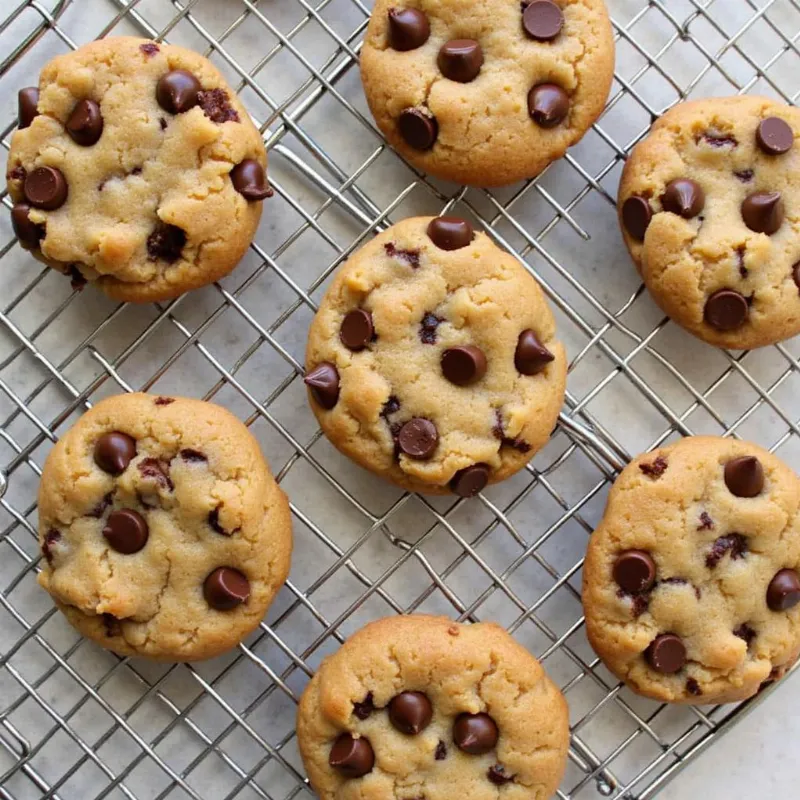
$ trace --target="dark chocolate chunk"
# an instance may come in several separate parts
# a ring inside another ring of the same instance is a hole
[[[147,42],[140,45],[139,49],[145,56],[150,57],[161,51],[158,45],[152,42]]]
[[[68,194],[68,185],[62,172],[56,168],[47,166],[48,167],[39,167],[30,172],[26,177],[23,189],[25,196],[31,206],[45,210],[54,210],[60,208],[66,201]]]
[[[726,553],[730,553],[731,559],[736,560],[744,558],[748,551],[748,547],[746,537],[736,532],[720,537],[715,541],[705,559],[706,566],[711,569],[715,568],[725,555]]]
[[[556,84],[544,83],[533,87],[528,93],[528,110],[530,116],[536,124],[543,128],[553,128],[562,122],[568,115],[570,108],[570,99],[566,91]]]
[[[749,314],[749,305],[747,299],[740,293],[731,289],[720,289],[708,297],[704,310],[704,318],[707,324],[720,331],[731,331],[740,327],[747,321]]]
[[[399,731],[407,735],[417,735],[430,724],[433,713],[433,708],[427,696],[420,692],[406,692],[399,693],[390,702],[388,708],[389,721]]]
[[[198,450],[191,448],[183,448],[180,452],[180,457],[185,461],[198,463],[203,462],[207,462],[207,456]]]
[[[426,312],[421,322],[420,327],[419,336],[423,344],[435,344],[437,339],[437,329],[443,320],[437,317],[432,312]]]
[[[613,571],[614,581],[628,594],[638,594],[650,590],[656,582],[656,565],[652,557],[647,552],[640,550],[629,550],[620,553],[614,564]]]
[[[754,456],[743,456],[728,461],[724,468],[724,481],[729,491],[735,496],[745,498],[752,498],[760,494],[764,486],[764,472],[760,460]]]
[[[180,259],[186,240],[186,233],[179,227],[159,221],[147,239],[147,250],[150,260],[163,260],[169,263],[173,263]]]
[[[499,737],[499,733],[496,723],[488,714],[482,713],[476,714],[462,713],[456,718],[453,728],[453,740],[457,747],[464,752],[471,755],[482,755],[491,751],[496,745]]]
[[[495,764],[488,769],[487,773],[487,777],[490,782],[495,785],[500,786],[514,781],[514,776],[507,773],[504,767],[500,764]]]
[[[18,91],[18,128],[23,129],[29,127],[33,120],[38,114],[39,90],[37,87],[27,87]]]
[[[260,201],[272,197],[274,193],[267,181],[264,169],[256,159],[245,159],[232,169],[230,175],[234,188],[249,202]]]
[[[112,475],[119,475],[125,470],[130,462],[136,455],[137,450],[135,440],[126,434],[119,432],[109,432],[101,436],[94,445],[94,461],[102,470]]]
[[[384,404],[381,413],[382,416],[387,417],[397,412],[401,408],[401,404],[399,400],[396,396],[392,395],[388,399]]]
[[[104,127],[104,123],[99,104],[89,99],[83,99],[76,104],[65,125],[67,132],[74,142],[82,146],[92,146],[100,139]]]
[[[361,720],[365,720],[373,713],[375,709],[373,693],[369,691],[365,698],[362,702],[353,702],[353,712],[356,717]]]
[[[669,465],[665,457],[659,455],[651,462],[645,462],[638,465],[642,473],[651,478],[656,479],[660,478],[664,473]]]
[[[438,444],[438,432],[435,425],[429,420],[422,418],[413,418],[402,426],[397,436],[398,445],[402,453],[416,460],[426,460],[432,457]]]
[[[744,170],[736,171],[734,173],[735,177],[743,183],[748,183],[753,180],[754,175],[754,171],[751,169]]]
[[[761,150],[768,155],[781,155],[787,153],[792,147],[794,143],[794,134],[790,125],[783,119],[776,117],[769,117],[761,122],[757,128],[756,139]]]
[[[246,602],[250,595],[250,585],[248,579],[239,571],[230,567],[220,567],[211,572],[204,582],[203,589],[204,596],[209,606],[217,610],[224,611],[231,610]]]
[[[776,573],[769,585],[767,591],[767,606],[774,611],[786,611],[794,607],[800,600],[800,577],[794,569],[782,569]]]
[[[751,626],[746,623],[743,623],[733,630],[733,635],[745,641],[748,649],[757,635],[756,631]]]
[[[756,232],[771,235],[780,229],[785,217],[785,212],[783,200],[780,192],[758,192],[750,194],[742,203],[741,208],[742,216],[747,227]]]
[[[373,340],[374,332],[373,322],[371,313],[363,309],[353,309],[345,315],[340,328],[340,340],[348,349],[355,352],[363,350]]]
[[[338,401],[340,389],[340,380],[337,368],[331,362],[322,362],[304,377],[304,381],[315,401],[326,410],[333,409]]]
[[[471,498],[475,496],[487,486],[489,480],[490,468],[487,464],[480,463],[468,467],[458,471],[450,481],[449,486],[454,493],[462,497]]]
[[[526,329],[520,334],[515,351],[514,363],[517,370],[524,375],[535,375],[541,372],[555,357],[539,340],[535,332],[531,329]]]
[[[373,749],[368,739],[361,737],[357,738],[349,733],[343,733],[336,740],[329,754],[329,765],[347,779],[358,779],[371,772],[374,766],[375,758]]]
[[[174,114],[184,113],[198,104],[201,85],[195,76],[186,70],[179,69],[168,72],[159,79],[156,90],[156,98],[159,105],[165,110]]]
[[[454,251],[470,245],[474,238],[474,229],[468,221],[457,217],[447,216],[433,218],[427,228],[427,234],[435,246],[446,251]]]
[[[136,511],[132,509],[121,509],[110,512],[102,532],[105,539],[114,550],[123,554],[132,554],[141,550],[147,543],[149,536],[149,530],[146,520]]]
[[[390,8],[388,12],[388,34],[389,44],[392,49],[402,52],[410,51],[419,48],[428,40],[430,33],[430,27],[428,19],[424,12],[417,9],[405,8]]]
[[[11,217],[13,229],[21,247],[28,250],[35,250],[40,247],[40,243],[46,233],[44,225],[38,224],[31,221],[29,217],[31,206],[25,203],[18,203],[12,208]]]
[[[441,740],[439,740],[436,747],[434,759],[438,761],[445,760],[447,753],[447,748],[445,742]]]
[[[710,530],[714,528],[714,523],[712,519],[709,514],[705,511],[700,513],[699,521],[700,523],[697,528],[698,531],[703,530]]]
[[[450,382],[459,386],[466,386],[477,382],[485,375],[487,367],[486,356],[479,347],[472,345],[465,345],[446,349],[443,353],[441,359],[441,367],[444,377]]]
[[[534,0],[524,6],[522,18],[523,27],[528,37],[538,41],[550,41],[556,38],[563,28],[564,20],[563,13],[557,5],[549,0]]]
[[[626,199],[622,207],[622,218],[624,226],[631,237],[638,241],[644,241],[646,231],[652,219],[653,213],[649,203],[645,197],[635,195]]]
[[[694,696],[702,696],[702,690],[697,680],[689,676],[686,681],[686,692]]]
[[[155,405],[160,406],[165,406],[170,404],[174,402],[174,398],[164,396],[160,396],[155,399]]]
[[[681,670],[686,662],[686,649],[681,639],[674,634],[666,633],[658,636],[652,641],[645,652],[645,659],[654,670],[662,674],[673,674]]]
[[[417,250],[398,249],[394,243],[388,243],[384,245],[384,250],[389,257],[394,258],[407,264],[414,269],[418,268],[420,264],[420,252]]]
[[[696,217],[703,210],[705,203],[705,194],[701,186],[694,180],[687,178],[679,178],[672,181],[666,186],[665,191],[661,199],[664,210],[678,215],[686,219]]]
[[[407,108],[401,112],[397,123],[400,134],[406,143],[414,149],[422,151],[431,149],[435,143],[438,135],[438,125],[436,119],[427,109],[413,108]]]
[[[483,52],[479,43],[472,39],[454,39],[445,43],[440,49],[437,61],[438,66],[444,77],[459,83],[468,83],[474,80],[478,75],[484,62]]]

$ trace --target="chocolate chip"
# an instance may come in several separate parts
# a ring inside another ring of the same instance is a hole
[[[760,460],[754,456],[743,456],[728,461],[724,468],[724,481],[729,491],[735,496],[745,498],[751,498],[760,494],[764,486],[764,472]]]
[[[422,151],[431,149],[435,143],[438,135],[438,125],[436,119],[427,109],[407,108],[401,112],[398,121],[398,129],[405,142],[414,149]]]
[[[664,473],[668,466],[667,460],[662,456],[658,456],[650,463],[645,462],[638,465],[643,474],[651,478],[656,479],[660,478]]]
[[[40,243],[45,235],[45,226],[30,221],[29,214],[31,209],[30,205],[23,203],[18,203],[12,208],[11,217],[13,229],[21,247],[28,250],[35,250],[40,247]]]
[[[517,371],[524,375],[535,375],[544,370],[548,363],[552,362],[555,357],[539,340],[535,332],[531,329],[526,329],[519,336],[515,352],[514,362]]]
[[[52,529],[44,536],[42,547],[42,554],[51,565],[54,557],[53,550],[54,545],[61,539],[61,534],[58,530]]]
[[[150,57],[160,52],[160,48],[155,43],[151,42],[147,42],[140,45],[139,49],[145,56]]]
[[[686,178],[680,178],[672,181],[667,185],[661,200],[664,210],[678,215],[686,219],[694,218],[703,210],[705,202],[705,195],[703,189],[696,181]]]
[[[656,575],[656,565],[649,553],[641,550],[629,550],[621,553],[617,558],[613,567],[613,576],[615,581],[626,593],[635,594],[645,592],[652,588],[655,583]]]
[[[550,83],[545,83],[533,87],[528,93],[528,108],[529,114],[536,124],[543,128],[549,129],[559,125],[567,116],[570,109],[570,102],[569,95],[558,85]]]
[[[154,401],[156,406],[165,406],[175,402],[173,398],[163,396],[159,396]]]
[[[732,560],[737,560],[743,558],[748,552],[747,538],[737,533],[732,533],[727,535],[719,537],[714,543],[705,560],[706,566],[711,569],[715,568],[725,555],[729,551]]]
[[[771,117],[762,121],[757,128],[756,137],[758,145],[762,151],[768,155],[779,155],[784,154],[792,148],[794,141],[793,130],[785,120],[777,117]]]
[[[449,484],[451,490],[457,495],[467,498],[471,498],[475,496],[487,486],[489,481],[490,467],[486,464],[480,463],[468,467],[458,471],[451,480]]]
[[[136,455],[136,442],[132,437],[120,432],[109,432],[101,436],[96,442],[94,448],[94,461],[102,470],[112,475],[118,475],[125,471],[130,462]]]
[[[92,100],[84,99],[76,104],[65,125],[67,132],[74,142],[82,146],[92,146],[100,139],[104,127],[104,123],[99,104]]]
[[[107,639],[120,635],[121,631],[120,620],[110,613],[103,613],[101,616]]]
[[[645,594],[629,595],[622,590],[619,590],[618,595],[619,596],[631,597],[632,611],[633,618],[638,618],[649,609],[649,595]]]
[[[17,164],[7,175],[7,180],[12,181],[20,182],[20,183],[24,181],[27,175],[26,169],[20,164]]]
[[[645,652],[645,659],[654,670],[662,674],[673,674],[681,670],[686,662],[686,649],[681,639],[672,633],[658,635],[650,644]]]
[[[747,320],[749,313],[749,305],[746,298],[740,293],[731,289],[721,289],[712,294],[706,302],[704,310],[704,318],[707,324],[720,331],[730,331],[741,327]]]
[[[333,409],[338,401],[340,389],[340,380],[337,368],[331,362],[322,362],[304,377],[304,382],[309,388],[311,394],[315,401],[326,410]]]
[[[93,508],[87,515],[87,516],[99,519],[103,516],[106,510],[111,504],[113,500],[113,491],[106,494]]]
[[[436,747],[434,758],[438,761],[445,760],[447,754],[447,750],[445,742],[441,740],[439,740]]]
[[[398,249],[394,243],[388,243],[384,245],[384,250],[389,257],[394,258],[407,264],[416,270],[420,264],[420,252],[417,250]]]
[[[250,585],[248,579],[239,571],[230,567],[219,567],[209,574],[204,582],[203,589],[204,596],[208,605],[217,610],[224,611],[231,610],[244,603],[250,598]]]
[[[87,284],[87,280],[80,270],[78,264],[71,264],[67,273],[70,279],[70,285],[73,290],[78,291],[82,291]]]
[[[738,147],[738,141],[733,135],[718,135],[709,133],[705,133],[695,139],[697,142],[702,141],[715,148],[721,148],[730,147],[734,149]]]
[[[184,448],[180,450],[180,457],[185,461],[198,463],[203,462],[207,462],[207,456],[198,450],[190,448]]]
[[[630,236],[638,241],[644,241],[646,231],[652,219],[653,213],[649,203],[647,199],[641,196],[634,195],[626,199],[622,208],[622,213],[623,223]]]
[[[781,192],[757,192],[751,194],[742,202],[741,209],[742,216],[747,227],[756,232],[771,235],[779,229],[784,221],[785,213]]]
[[[31,205],[37,208],[47,210],[54,210],[62,206],[68,197],[68,185],[62,172],[55,167],[39,167],[30,172],[26,177],[23,189],[26,198]]]
[[[361,720],[366,720],[373,712],[375,710],[373,693],[370,691],[362,702],[353,702],[353,712],[356,717]]]
[[[400,400],[392,394],[384,404],[381,412],[381,416],[386,417],[397,412],[401,407]]]
[[[169,72],[162,76],[157,83],[156,98],[159,105],[165,110],[174,114],[184,113],[198,104],[201,85],[195,76],[186,70],[178,69]]]
[[[102,532],[109,545],[115,550],[123,554],[132,554],[141,550],[147,542],[149,534],[147,522],[138,512],[132,509],[121,509],[110,513]]]
[[[217,533],[222,535],[229,536],[239,532],[240,528],[236,528],[232,531],[226,530],[219,522],[219,517],[221,506],[221,504],[210,511],[207,518],[209,526]]]
[[[33,120],[38,114],[39,90],[37,87],[27,87],[18,91],[18,129],[24,129],[29,127]]]
[[[435,425],[427,419],[421,418],[413,418],[402,426],[398,434],[398,445],[401,451],[411,458],[418,460],[426,460],[432,457],[438,444],[438,432]]]
[[[505,435],[505,431],[502,413],[499,409],[495,409],[495,415],[496,421],[492,429],[493,435],[500,440],[503,445],[511,447],[524,454],[530,451],[531,446],[521,438],[512,438]]]
[[[159,124],[162,131],[166,129],[168,125],[167,121],[164,117],[160,117],[159,120]]]
[[[487,778],[492,784],[500,786],[514,781],[514,776],[506,773],[505,767],[499,764],[497,764],[490,767],[487,772]]]
[[[245,159],[232,169],[230,175],[233,186],[248,202],[260,201],[273,196],[274,192],[268,184],[263,166],[256,159]]]
[[[748,648],[750,647],[757,634],[753,628],[746,623],[743,623],[733,630],[733,635],[745,641]]]
[[[388,32],[389,44],[392,49],[402,52],[410,51],[422,46],[428,40],[430,33],[430,26],[427,16],[422,11],[415,9],[390,8],[388,14]]]
[[[466,386],[477,382],[485,375],[487,367],[486,356],[479,347],[472,345],[465,345],[446,349],[441,356],[441,367],[444,377],[450,382],[459,386]]]
[[[416,692],[403,692],[394,697],[389,703],[388,712],[390,722],[397,730],[407,735],[417,735],[430,724],[433,713],[432,705],[425,694]]]
[[[698,531],[703,530],[710,530],[714,528],[714,523],[712,519],[706,511],[702,511],[699,518],[700,523],[697,529]]]
[[[371,312],[361,309],[353,309],[345,315],[340,328],[340,339],[346,348],[352,351],[361,351],[373,340],[374,329]]]
[[[524,30],[529,37],[538,41],[551,41],[561,32],[564,22],[563,14],[560,8],[550,0],[534,0],[524,8],[522,18]]]
[[[198,92],[198,102],[205,115],[214,122],[220,124],[231,121],[236,122],[240,121],[238,113],[230,103],[229,96],[225,90],[219,88],[215,88],[210,90],[202,90]]]
[[[443,320],[437,317],[432,312],[426,312],[421,321],[419,336],[423,344],[435,344],[437,339],[437,329]]]
[[[686,681],[686,692],[694,696],[701,696],[703,693],[701,688],[699,684],[695,678],[689,677]]]
[[[474,238],[474,229],[468,221],[457,217],[448,216],[433,218],[427,228],[427,234],[435,246],[446,251],[452,251],[464,248],[471,244]]]
[[[746,250],[743,246],[736,249],[736,256],[738,267],[739,273],[742,278],[746,278],[748,274],[748,270],[745,264],[745,254]]]
[[[176,226],[159,221],[147,240],[147,250],[150,260],[163,260],[169,263],[173,263],[180,259],[186,240],[186,234],[182,229]]]
[[[370,741],[363,737],[355,738],[351,733],[343,733],[336,740],[329,754],[329,765],[347,779],[357,779],[371,772],[374,766],[375,757]]]
[[[751,169],[745,169],[747,170],[735,171],[734,173],[735,177],[743,183],[748,183],[753,180],[754,175],[754,171]]]
[[[792,273],[793,279],[800,292],[800,261],[793,265],[793,271]]]
[[[778,571],[769,584],[766,597],[768,607],[774,611],[787,611],[800,602],[800,578],[795,570],[786,568]]]
[[[459,83],[469,83],[477,77],[484,62],[484,58],[481,46],[478,42],[472,39],[454,39],[445,43],[440,49],[437,61],[438,66],[444,77]]]
[[[464,752],[471,755],[482,755],[491,751],[495,746],[499,737],[499,733],[496,723],[488,714],[482,713],[476,714],[462,713],[456,718],[453,729],[453,739],[457,747]]]

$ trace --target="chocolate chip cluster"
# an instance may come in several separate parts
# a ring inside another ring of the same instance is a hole
[[[745,324],[749,318],[752,296],[747,297],[735,288],[725,287],[715,291],[707,297],[704,309],[704,321],[715,329],[723,332],[736,330]],[[748,230],[772,236],[782,228],[786,214],[782,193],[773,191],[756,191],[750,193],[741,204],[741,219]],[[679,177],[667,184],[660,199],[662,211],[688,219],[698,218],[702,224],[706,199],[704,189],[694,179]],[[794,144],[794,132],[786,121],[778,117],[769,117],[760,122],[756,131],[756,143],[761,152],[770,157],[779,157],[789,152]],[[631,195],[622,204],[622,221],[629,236],[639,242],[643,242],[654,215],[651,199],[642,195]],[[735,149],[739,143],[734,136],[719,136],[706,133],[697,137],[697,144],[720,149]],[[750,183],[756,174],[753,169],[735,172],[737,179],[744,183]],[[737,251],[741,277],[747,277],[748,272],[744,265],[744,251]],[[792,276],[800,289],[800,262],[794,266]]]
[[[641,550],[631,549],[620,553],[613,564],[612,576],[619,588],[618,596],[631,598],[633,616],[639,616],[647,610],[651,593],[666,584],[688,584],[687,580],[679,576],[659,577],[657,564],[651,554]],[[763,466],[756,456],[743,456],[729,460],[723,468],[724,484],[733,496],[741,498],[754,498],[763,492],[765,482]],[[676,674],[686,665],[687,655],[685,644],[679,636],[669,631],[658,635],[649,645],[643,655],[650,667],[657,672],[664,674]],[[783,568],[774,575],[766,589],[765,601],[768,608],[777,613],[786,611],[800,603],[800,576],[795,568]],[[733,532],[718,537],[704,555],[705,566],[713,571],[727,555],[732,561],[745,558],[748,552],[747,538],[739,533]],[[665,458],[659,456],[657,468],[645,463],[639,465],[645,475],[655,480],[661,477],[669,466]],[[747,642],[748,648],[758,634],[746,621],[735,627],[733,634]],[[698,520],[697,531],[713,530],[715,523],[708,513],[703,511]],[[689,677],[686,691],[697,696],[702,693],[698,683]],[[694,587],[699,600],[701,589]]]
[[[38,250],[47,233],[45,225],[30,220],[30,210],[55,211],[67,202],[69,191],[68,181],[63,172],[53,166],[39,166],[29,172],[19,165],[11,171],[9,177],[18,182],[25,199],[12,208],[12,226],[21,246],[29,250]],[[158,104],[167,114],[180,115],[199,105],[207,117],[218,124],[240,121],[238,113],[230,103],[227,93],[219,88],[204,90],[198,79],[187,70],[177,69],[165,73],[156,83],[155,96]],[[84,148],[96,145],[103,136],[105,125],[100,103],[90,98],[83,98],[76,103],[65,124],[65,130],[74,143]],[[253,159],[245,159],[231,169],[230,176],[234,188],[249,202],[261,201],[272,195],[262,164]],[[150,259],[173,263],[180,259],[187,235],[181,228],[158,221],[147,240],[147,252]],[[19,129],[28,128],[38,114],[39,91],[35,86],[20,90],[18,97]],[[155,43],[145,43],[139,46],[146,59],[160,52]],[[168,126],[167,118],[160,117],[160,127],[163,132]],[[129,175],[140,175],[143,168],[137,167]],[[106,180],[98,185],[98,191],[102,191]]]
[[[435,455],[439,439],[438,429],[432,420],[420,417],[403,420],[389,418],[402,413],[402,400],[392,394],[381,413],[389,425],[395,445],[396,455],[402,454],[416,460],[428,460]],[[491,367],[482,348],[469,344],[442,350],[440,366],[443,377],[452,384],[466,388],[478,384]],[[344,347],[355,354],[364,351],[381,338],[369,310],[358,308],[346,312],[341,323],[339,338]],[[429,222],[427,234],[433,244],[443,251],[455,251],[469,246],[474,238],[474,230],[468,221],[453,217],[438,217]],[[338,404],[340,390],[340,375],[335,364],[325,360],[308,372],[304,380],[315,402],[324,409],[331,410]],[[514,355],[515,368],[521,375],[534,376],[541,372],[555,357],[541,342],[534,330],[526,329],[520,333]],[[456,495],[472,498],[487,486],[491,468],[483,462],[462,469],[453,476],[449,487]],[[420,322],[419,338],[422,345],[436,345],[438,326],[447,321],[427,311]],[[387,256],[416,269],[421,268],[420,252],[401,249],[391,242],[384,246]],[[531,448],[524,441],[505,438],[502,416],[498,409],[497,424],[491,429],[503,445],[507,444],[525,453]]]
[[[469,755],[485,755],[495,749],[499,738],[499,730],[493,718],[485,713],[462,713],[455,718],[452,728],[452,742],[460,750]],[[329,765],[345,778],[354,779],[363,777],[371,772],[375,763],[375,755],[371,742],[365,737],[346,732],[339,735],[332,745],[329,756]],[[393,697],[386,708],[391,725],[404,736],[416,736],[429,726],[433,718],[433,705],[424,693],[416,691],[405,691]],[[377,710],[371,691],[362,702],[354,703],[353,713],[359,720],[366,720]],[[515,776],[509,775],[501,764],[495,764],[487,772],[487,778],[496,785],[512,782]],[[447,743],[439,739],[434,752],[434,760],[441,761],[447,758]]]
[[[480,42],[474,39],[458,38],[445,42],[438,52],[437,65],[444,78],[460,83],[470,83],[478,77],[484,62],[484,55]],[[430,23],[426,14],[418,9],[395,7],[388,10],[388,44],[394,51],[403,52],[415,50],[426,44],[430,35]],[[522,4],[521,25],[524,34],[534,42],[548,43],[555,41],[561,33],[564,23],[563,11],[552,0],[524,0]],[[533,121],[542,128],[554,128],[568,116],[571,99],[564,89],[553,83],[540,83],[531,88],[527,99],[529,114]],[[427,107],[411,107],[401,111],[397,120],[399,132],[408,145],[417,150],[424,151],[433,148],[438,136],[438,122]]]
[[[132,555],[141,551],[147,546],[150,534],[147,518],[148,509],[159,507],[158,491],[172,493],[174,488],[170,475],[170,464],[153,457],[141,458],[132,466],[138,455],[136,440],[124,432],[112,431],[102,435],[96,440],[93,450],[93,459],[99,469],[116,478],[130,468],[139,469],[142,489],[137,490],[142,509],[124,508],[112,508],[115,491],[113,490],[102,498],[88,516],[103,519],[102,535],[110,548],[123,555]],[[208,605],[216,610],[229,611],[248,601],[250,594],[250,582],[240,570],[230,566],[219,566],[204,578],[202,590]],[[62,536],[58,530],[52,529],[43,537],[42,550],[44,557],[52,564],[56,547]],[[196,449],[184,448],[175,456],[188,464],[206,464],[208,458]],[[219,524],[219,506],[209,511],[208,526],[217,533],[226,536],[235,535],[239,530],[227,531]],[[156,398],[156,405],[165,405],[173,401],[169,398]]]

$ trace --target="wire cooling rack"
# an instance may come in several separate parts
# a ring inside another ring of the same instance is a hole
[[[120,306],[43,268],[17,247],[5,212],[0,225],[0,798],[310,798],[293,732],[296,702],[319,661],[371,617],[424,610],[469,620],[498,619],[542,660],[571,703],[572,740],[569,767],[558,797],[651,799],[680,768],[752,706],[684,708],[663,707],[630,694],[599,664],[584,637],[579,597],[581,558],[615,473],[631,455],[693,431],[754,439],[797,465],[800,452],[796,398],[800,387],[797,340],[752,353],[725,353],[701,344],[664,319],[642,289],[618,235],[613,200],[624,156],[662,110],[689,96],[762,92],[792,102],[800,91],[800,1],[791,0],[611,0],[617,42],[617,74],[606,113],[582,143],[533,182],[491,192],[445,185],[413,171],[385,146],[365,109],[356,62],[370,8],[362,0],[3,0],[0,15],[0,131],[5,159],[15,125],[15,90],[33,83],[46,60],[95,37],[127,33],[158,37],[202,51],[222,69],[254,115],[270,151],[270,175],[275,189],[252,250],[231,277],[165,305]],[[527,470],[471,501],[403,494],[352,466],[323,439],[306,405],[301,376],[307,326],[334,269],[377,230],[406,216],[445,210],[468,216],[521,258],[546,288],[571,358],[568,402],[551,442]],[[38,588],[35,496],[41,465],[54,440],[99,397],[131,389],[204,397],[228,406],[250,425],[292,501],[296,547],[291,577],[259,631],[229,655],[197,665],[160,665],[116,657],[77,637]]]

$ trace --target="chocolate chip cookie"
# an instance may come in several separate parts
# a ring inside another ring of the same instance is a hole
[[[495,800],[499,794],[523,800],[545,800],[554,794],[564,772],[569,741],[568,712],[564,698],[533,656],[493,622],[463,626],[443,617],[414,615],[377,620],[351,636],[337,653],[325,660],[302,696],[297,719],[298,744],[312,785],[322,800],[370,797],[383,800],[451,800],[462,796],[477,800]]]
[[[534,176],[581,139],[603,110],[613,78],[614,46],[611,26],[603,0],[488,0],[413,0],[400,6],[394,0],[376,0],[360,57],[362,78],[368,103],[377,123],[391,145],[414,166],[444,179],[477,186],[503,185]]]
[[[619,213],[624,239],[655,301],[673,320],[704,341],[726,348],[751,349],[786,339],[800,332],[800,188],[800,111],[767,98],[743,96],[700,100],[678,105],[656,122],[647,138],[634,149],[626,165],[619,192]]]
[[[462,218],[408,218],[379,235],[352,256],[340,270],[321,303],[310,330],[306,358],[307,378],[312,407],[325,433],[337,448],[371,471],[409,490],[470,496],[520,470],[547,441],[563,404],[566,374],[566,355],[556,336],[554,320],[537,283],[520,264]]]
[[[39,491],[39,526],[42,555],[40,584],[51,594],[70,622],[85,636],[122,655],[138,655],[160,660],[187,661],[211,657],[233,647],[257,626],[288,574],[292,539],[288,502],[270,473],[255,439],[238,419],[220,406],[198,400],[128,393],[100,401],[61,438],[46,459]]]
[[[755,444],[713,437],[691,437],[643,455],[625,468],[612,488],[603,520],[591,537],[583,573],[583,603],[589,640],[608,668],[636,692],[661,701],[704,704],[740,701],[756,693],[763,682],[781,677],[800,653],[800,480],[787,465]]]
[[[210,62],[190,50],[136,38],[116,37],[94,42],[50,61],[41,72],[39,87],[23,89],[19,95],[19,128],[13,136],[8,161],[7,185],[14,204],[11,220],[20,244],[41,261],[77,280],[94,282],[115,299],[139,302],[169,299],[228,274],[238,263],[252,240],[260,218],[262,201],[272,193],[265,178],[266,156],[261,137],[238,98]]]

